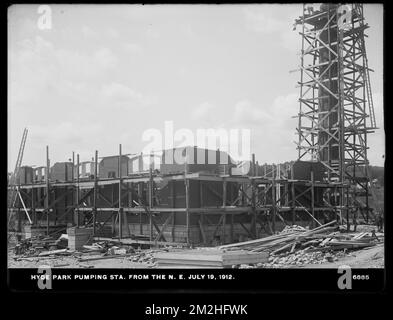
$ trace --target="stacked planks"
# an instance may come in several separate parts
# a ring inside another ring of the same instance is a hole
[[[217,249],[212,250],[208,249],[189,249],[191,250],[186,250],[171,252],[162,252],[154,254],[154,258],[157,268],[195,268],[199,269],[204,268],[230,268],[233,266],[244,264],[254,264],[267,262],[268,258],[268,253],[264,252],[260,253],[253,252],[249,252],[245,250],[240,250],[228,251]]]
[[[296,228],[291,231],[286,230],[282,233],[259,239],[243,242],[225,245],[218,247],[219,249],[232,250],[240,250],[238,249],[248,250],[251,252],[268,252],[273,255],[285,252],[293,252],[297,249],[303,249],[307,247],[314,248],[324,251],[329,250],[358,249],[376,245],[375,238],[376,237],[370,236],[366,233],[351,235],[338,232],[339,227],[335,225],[337,221],[332,221],[328,223],[311,230]]]

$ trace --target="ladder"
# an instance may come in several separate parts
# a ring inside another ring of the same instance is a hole
[[[23,157],[24,150],[28,132],[27,128],[25,128],[23,134],[20,146],[16,163],[14,171],[11,176],[9,183],[10,189],[10,194],[8,207],[10,208],[14,207],[16,199],[17,199],[16,184],[18,178],[21,165]]]
[[[363,76],[365,83],[366,94],[369,108],[370,125],[371,125],[370,129],[376,129],[376,122],[374,109],[372,93],[371,84],[369,73],[368,60],[366,51],[366,47],[364,37],[360,37],[361,45],[360,43],[363,53]],[[361,4],[356,4],[355,7],[356,12],[361,16],[362,14],[363,9],[363,5]],[[367,24],[365,25],[363,20],[361,20],[360,25],[361,23],[361,27],[367,26]]]
[[[366,56],[364,58],[365,70],[364,68],[365,78],[365,82],[367,97],[369,108],[370,123],[372,129],[376,129],[376,122],[374,109],[373,102],[371,86],[370,77],[369,75],[368,60]]]

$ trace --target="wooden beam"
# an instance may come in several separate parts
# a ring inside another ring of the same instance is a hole
[[[94,160],[94,180],[93,199],[93,208],[94,206],[93,215],[93,236],[95,236],[96,229],[97,209],[97,202],[98,182],[98,170],[97,165],[98,167],[98,152],[96,149]]]
[[[122,238],[122,207],[122,180],[122,146],[123,145],[119,144],[119,150],[118,169],[118,176],[119,180],[118,189],[118,218],[119,226],[118,224],[119,230],[119,235],[118,233],[119,238],[119,242]]]
[[[239,223],[243,229],[247,232],[247,233],[251,238],[255,237],[253,235],[245,226],[240,220]]]
[[[206,235],[205,235],[203,223],[202,218],[203,220],[203,216],[202,214],[198,220],[198,223],[202,238],[203,242],[203,244],[205,244],[206,246],[207,242]]]
[[[161,237],[166,228],[169,223],[173,218],[173,213],[169,215],[162,226],[162,227],[155,239],[155,241],[158,241]]]
[[[185,163],[185,173],[184,177],[185,189],[185,193],[186,211],[186,236],[187,244],[191,243],[190,242],[190,221],[189,202],[189,181],[186,177],[188,168],[187,164],[187,160]]]
[[[75,212],[76,216],[75,218],[77,227],[81,226],[80,225],[79,211],[80,197],[80,190],[79,186],[80,176],[80,157],[78,153],[77,156],[77,176],[76,195],[76,208]]]
[[[47,218],[47,235],[49,235],[49,216],[50,190],[49,176],[50,170],[49,150],[49,149],[48,145],[47,147],[46,145],[46,192],[45,203],[45,207]]]

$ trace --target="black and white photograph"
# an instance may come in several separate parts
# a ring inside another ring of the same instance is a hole
[[[329,269],[334,272],[336,290],[351,287],[351,279],[365,283],[369,278],[368,270],[385,270],[385,208],[384,197],[385,153],[384,104],[384,5],[363,3],[335,4],[323,3],[261,4],[15,4],[8,7],[7,118],[7,264],[8,270],[31,270],[31,274],[54,274],[73,269],[94,274],[105,268],[117,272],[166,274],[170,268],[176,278],[181,270],[195,273],[195,277],[225,281],[247,272],[263,275],[272,271]],[[341,281],[339,277],[352,270],[362,270],[360,275]],[[34,285],[40,289],[56,285],[48,280]]]

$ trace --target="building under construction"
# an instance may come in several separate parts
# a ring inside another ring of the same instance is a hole
[[[15,171],[10,178],[9,195],[9,228],[21,232],[27,237],[39,233],[48,234],[70,230],[68,234],[101,238],[117,238],[130,243],[136,242],[154,245],[158,243],[182,243],[204,245],[235,242],[272,234],[291,224],[317,226],[335,219],[349,227],[351,219],[363,219],[368,222],[371,211],[368,201],[370,194],[367,153],[367,135],[376,128],[365,43],[365,31],[368,27],[364,20],[362,4],[344,6],[324,4],[317,8],[303,7],[303,13],[295,22],[302,44],[299,85],[300,89],[298,119],[298,158],[295,162],[273,165],[261,165],[252,157],[249,170],[242,171],[240,165],[231,161],[221,165],[219,160],[223,151],[199,149],[193,146],[184,148],[186,159],[184,164],[166,164],[164,155],[175,150],[166,150],[160,157],[160,166],[154,165],[155,161],[149,161],[146,169],[144,158],[153,159],[153,155],[124,155],[120,144],[118,154],[108,157],[99,157],[97,150],[92,161],[82,161],[73,152],[72,161],[51,164],[47,146],[46,165],[36,168],[21,165],[27,132],[24,133]],[[197,152],[216,154],[217,163],[197,164],[194,157]]]

